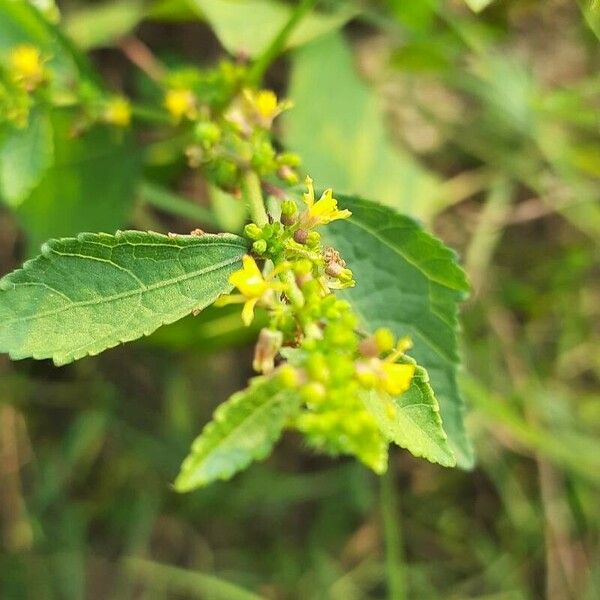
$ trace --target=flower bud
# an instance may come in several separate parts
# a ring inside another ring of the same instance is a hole
[[[300,377],[298,371],[292,366],[288,364],[285,364],[278,369],[277,374],[279,380],[282,386],[287,389],[293,389],[297,387],[300,382]]]
[[[379,356],[380,351],[374,336],[372,336],[362,340],[359,345],[359,351],[364,357],[371,358]]]
[[[247,237],[252,240],[258,240],[261,238],[263,231],[259,226],[254,223],[249,223],[244,227],[244,232]]]
[[[317,382],[311,382],[306,384],[300,389],[300,393],[304,402],[308,405],[314,405],[319,403],[325,398],[326,394],[326,389],[321,383]]]
[[[308,235],[308,237],[306,243],[309,247],[314,247],[318,245],[320,243],[321,237],[319,233],[315,231],[310,231]]]
[[[259,255],[263,255],[267,250],[267,244],[266,240],[262,239],[257,240],[252,243],[252,248],[255,253]]]
[[[283,340],[283,334],[279,331],[263,328],[260,333],[254,352],[253,365],[254,370],[266,374],[270,374],[274,369],[274,360],[281,347]]]
[[[200,121],[194,128],[194,136],[199,143],[206,149],[208,149],[212,147],[220,141],[222,134],[221,130],[218,125],[210,121]]]
[[[294,231],[293,239],[298,243],[303,245],[307,243],[310,233],[305,229],[298,229],[295,233]]]
[[[375,332],[373,337],[378,350],[379,354],[383,354],[389,352],[393,349],[395,341],[393,334],[390,329],[384,328],[378,328]]]

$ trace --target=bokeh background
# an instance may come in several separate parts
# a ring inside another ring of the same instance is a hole
[[[292,434],[284,438],[271,458],[229,481],[184,496],[169,487],[191,442],[220,401],[245,384],[250,374],[252,331],[242,329],[236,310],[214,309],[161,330],[151,337],[59,369],[46,362],[0,360],[0,597],[8,599],[199,598],[335,599],[389,598],[389,589],[403,589],[406,599],[596,599],[600,588],[600,80],[599,19],[592,2],[568,0],[496,0],[476,14],[461,0],[321,2],[288,52],[268,70],[267,84],[296,103],[278,126],[281,143],[304,156],[304,167],[319,184],[381,200],[422,220],[460,254],[474,289],[463,309],[463,388],[478,462],[473,472],[443,469],[395,450],[389,474],[380,480],[354,461],[313,456]],[[95,228],[107,202],[117,202],[123,211],[108,210],[127,227],[183,232],[195,228],[239,230],[245,217],[239,203],[209,188],[167,141],[140,130],[131,146],[144,150],[117,155],[100,140],[89,145],[99,151],[78,175],[80,186],[66,199],[47,181],[18,212],[0,206],[0,273],[11,271],[48,236]],[[87,53],[109,87],[141,98],[153,94],[147,73],[156,63],[210,65],[228,52],[252,56],[271,38],[290,3],[267,0],[182,0],[87,2],[61,1],[63,30]],[[0,22],[0,49],[11,37]]]

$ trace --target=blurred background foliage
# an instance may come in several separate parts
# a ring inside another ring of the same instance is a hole
[[[294,436],[286,437],[273,457],[228,482],[181,497],[168,488],[190,443],[219,402],[246,383],[253,332],[243,329],[236,310],[212,309],[164,329],[149,338],[60,369],[45,363],[0,361],[0,598],[189,598],[358,599],[367,598],[594,599],[600,586],[600,225],[599,51],[600,9],[594,0],[387,0],[325,1],[296,28],[288,51],[267,73],[267,84],[296,103],[280,126],[282,144],[304,156],[304,166],[318,184],[380,200],[420,219],[460,252],[474,288],[463,310],[463,386],[478,459],[475,471],[446,470],[397,451],[388,475],[380,481],[356,463],[308,456]],[[55,159],[21,190],[2,190],[5,207],[0,209],[0,273],[9,272],[48,237],[128,226],[163,231],[239,229],[246,216],[238,201],[212,189],[185,167],[177,142],[143,129],[120,139],[101,128],[75,142],[67,139],[64,113],[38,128],[39,143],[52,145]],[[227,52],[242,59],[260,54],[288,18],[294,2],[267,0],[60,1],[61,35],[23,2],[0,0],[0,51],[27,39],[44,48],[65,78],[76,68],[138,98],[153,97],[152,72],[157,65],[212,64]],[[52,0],[35,0],[51,23],[60,15]]]

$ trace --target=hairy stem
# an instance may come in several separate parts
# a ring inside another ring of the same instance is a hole
[[[265,73],[270,65],[283,51],[291,33],[302,19],[315,5],[318,0],[301,0],[295,8],[286,23],[263,53],[252,66],[249,73],[249,78],[252,83],[257,84],[262,80]]]
[[[259,176],[253,171],[249,170],[243,175],[242,184],[242,190],[244,198],[247,204],[252,221],[261,228],[268,223],[268,217],[266,211]]]

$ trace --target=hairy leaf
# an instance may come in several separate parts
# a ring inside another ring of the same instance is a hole
[[[324,239],[340,251],[355,275],[358,286],[344,293],[362,319],[364,325],[370,332],[379,327],[388,327],[398,335],[411,337],[414,343],[411,354],[429,373],[432,387],[439,402],[443,424],[459,466],[468,467],[473,463],[472,448],[465,431],[463,420],[464,405],[457,384],[457,372],[459,361],[457,338],[458,332],[458,305],[469,289],[465,274],[457,264],[454,253],[410,218],[398,214],[393,210],[362,199],[339,196],[340,206],[352,210],[352,217],[346,222],[337,221],[328,226]]]
[[[37,184],[47,168],[51,165],[53,156],[53,138],[52,129],[48,115],[37,111],[30,114],[28,126],[24,128],[9,128],[6,137],[0,141],[0,197],[9,205],[14,207],[19,205]]]
[[[304,167],[318,185],[332,187],[336,190],[370,197],[404,212],[421,217],[429,216],[435,208],[437,182],[435,176],[422,167],[409,153],[391,145],[384,123],[384,115],[376,97],[360,79],[354,67],[350,50],[341,35],[335,34],[320,39],[295,53],[289,95],[295,105],[293,110],[283,116],[285,141],[288,147],[302,156]]]
[[[246,0],[242,2],[235,0],[189,0],[195,6],[211,25],[222,44],[232,54],[244,53],[250,56],[257,56],[266,49],[291,16],[292,9],[283,3],[272,0]],[[288,47],[299,46],[327,32],[343,26],[357,11],[352,7],[347,7],[330,14],[311,13],[304,18],[293,31],[288,41]]]
[[[151,333],[163,324],[170,323],[210,304],[221,294],[231,290],[228,275],[239,267],[246,245],[244,239],[231,235],[204,235],[200,237],[181,235],[170,237],[155,233],[128,231],[115,234],[81,234],[77,237],[51,241],[43,246],[41,255],[0,280],[0,351],[9,353],[12,358],[52,358],[58,366]]]
[[[375,391],[366,392],[363,397],[366,407],[375,419],[384,435],[390,440],[409,451],[414,455],[448,467],[455,466],[456,459],[449,445],[447,436],[444,431],[439,413],[439,406],[429,382],[429,377],[424,368],[417,366],[410,388],[398,398],[384,397]]]
[[[281,434],[288,421],[300,408],[300,398],[294,390],[283,388],[277,379],[268,379],[260,377],[253,380],[248,388],[235,394],[217,408],[212,421],[206,425],[199,437],[194,441],[189,455],[182,464],[181,470],[174,484],[177,491],[184,492],[206,485],[218,479],[228,479],[253,461],[264,459],[269,453]]]

